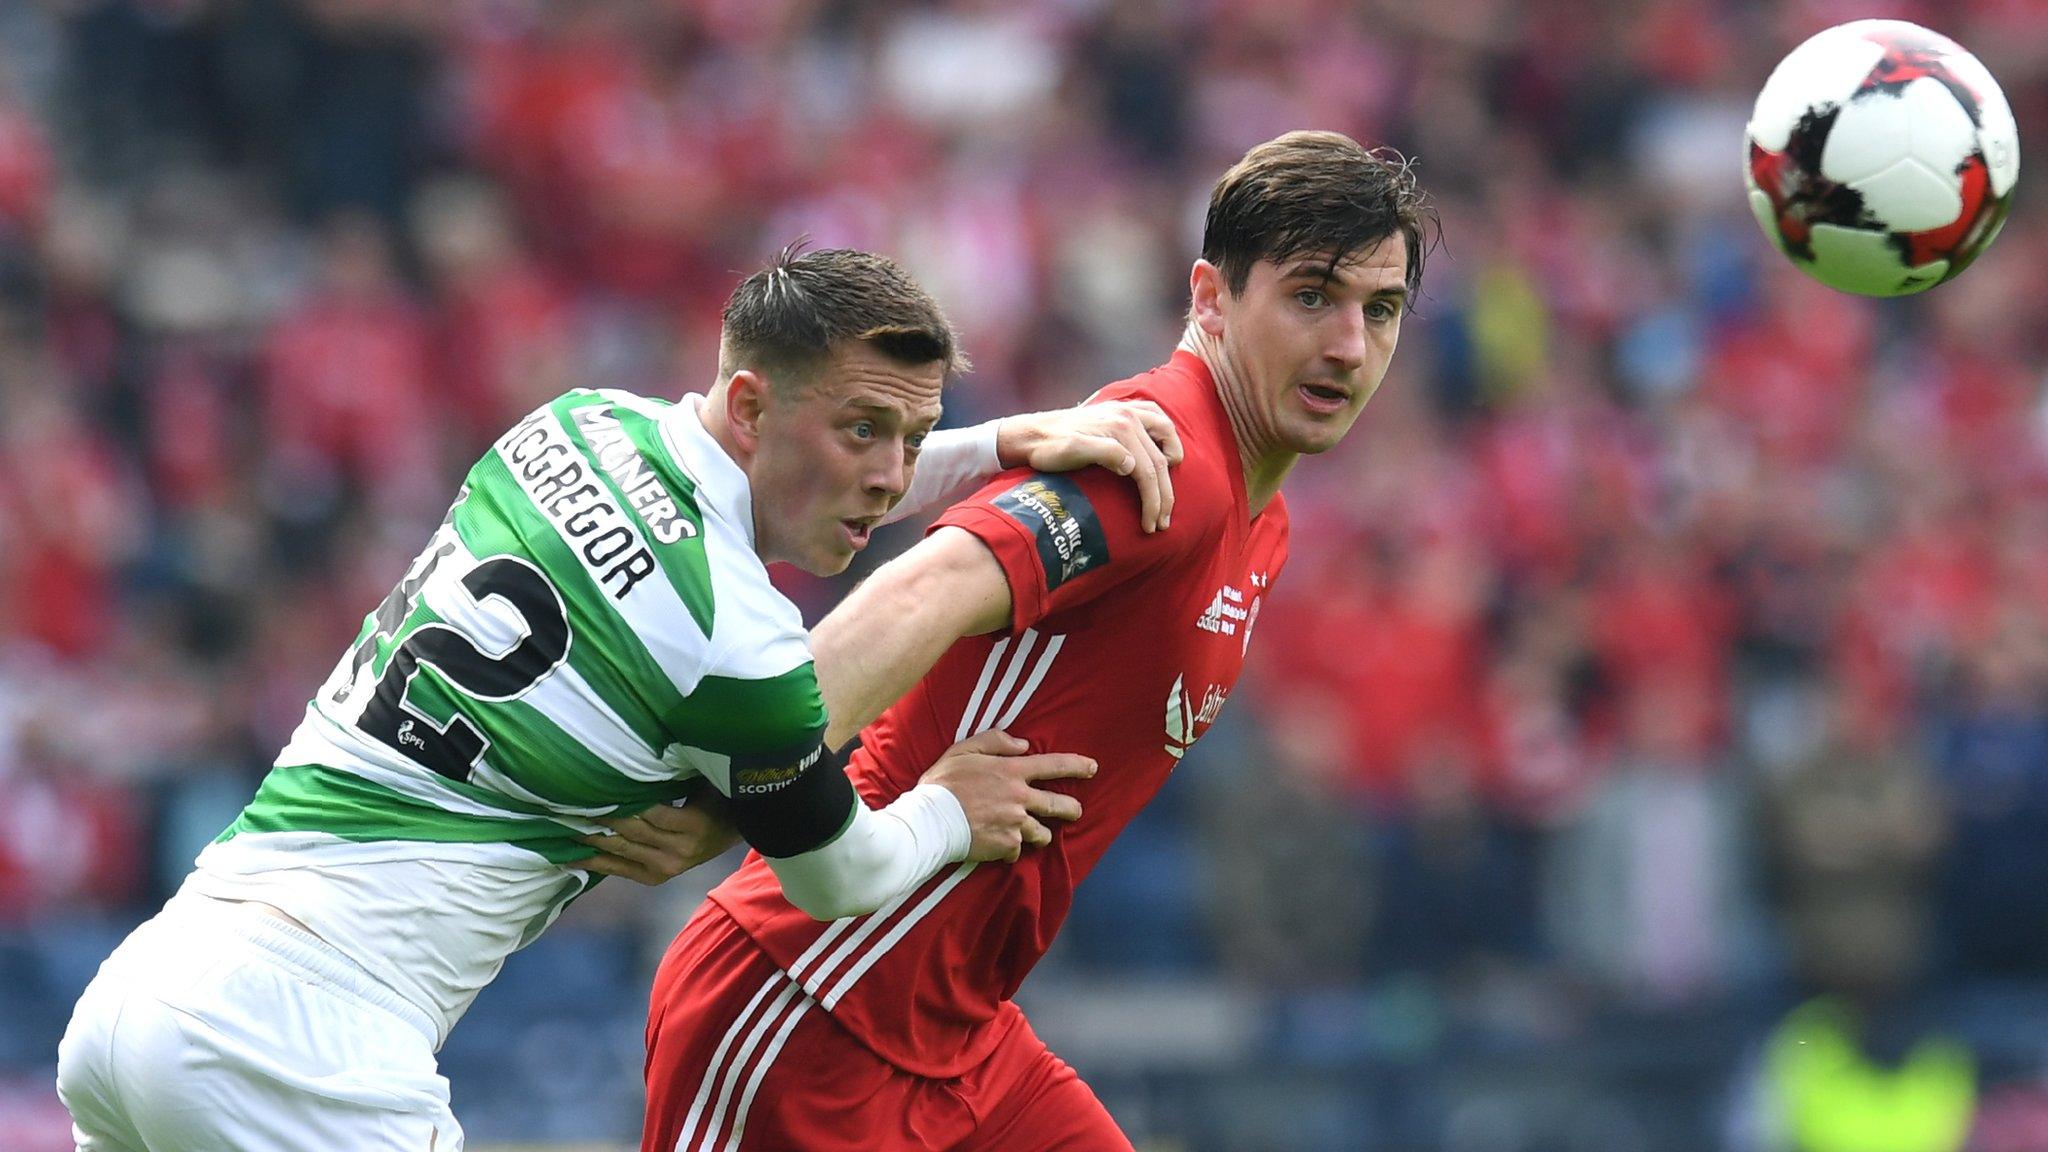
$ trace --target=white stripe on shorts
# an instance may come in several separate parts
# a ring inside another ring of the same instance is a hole
[[[737,1148],[756,1092],[799,1020],[816,1002],[778,970],[765,982],[727,1030],[713,1056],[674,1147],[676,1152],[729,1152]],[[753,1064],[751,1076],[745,1075],[757,1049],[761,1052],[759,1061]],[[726,1133],[727,1109],[731,1108],[731,1131]],[[736,1108],[732,1107],[736,1090],[739,1094]],[[745,1087],[739,1090],[744,1075]]]

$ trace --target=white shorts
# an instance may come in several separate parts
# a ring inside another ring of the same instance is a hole
[[[182,892],[117,948],[82,995],[59,1049],[58,1090],[72,1117],[79,1152],[245,1152],[323,1149],[381,1152],[460,1152],[463,1136],[450,1111],[447,1081],[436,1071],[431,1021],[318,937],[258,909]]]

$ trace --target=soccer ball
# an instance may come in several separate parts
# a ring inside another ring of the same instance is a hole
[[[1889,297],[1918,292],[1956,276],[1991,243],[2003,221],[2018,172],[2018,136],[2007,100],[1983,64],[1956,43],[1910,22],[1872,19],[1845,24],[1817,33],[1789,54],[1766,80],[1748,126],[1746,177],[1750,205],[1767,237],[1801,269],[1834,289]]]

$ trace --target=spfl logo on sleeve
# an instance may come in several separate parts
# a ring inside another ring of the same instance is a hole
[[[1037,475],[1016,485],[993,500],[993,506],[1012,517],[1032,532],[1046,576],[1046,591],[1051,592],[1078,574],[1109,561],[1106,537],[1090,502],[1078,484],[1065,476]]]

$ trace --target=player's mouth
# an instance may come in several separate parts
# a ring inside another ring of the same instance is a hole
[[[880,516],[853,519],[846,519],[839,523],[851,549],[857,552],[866,546],[872,534],[872,530]]]
[[[1349,390],[1332,382],[1322,381],[1309,381],[1298,386],[1297,393],[1306,407],[1312,412],[1321,415],[1334,415],[1345,410],[1350,405],[1351,395]]]

